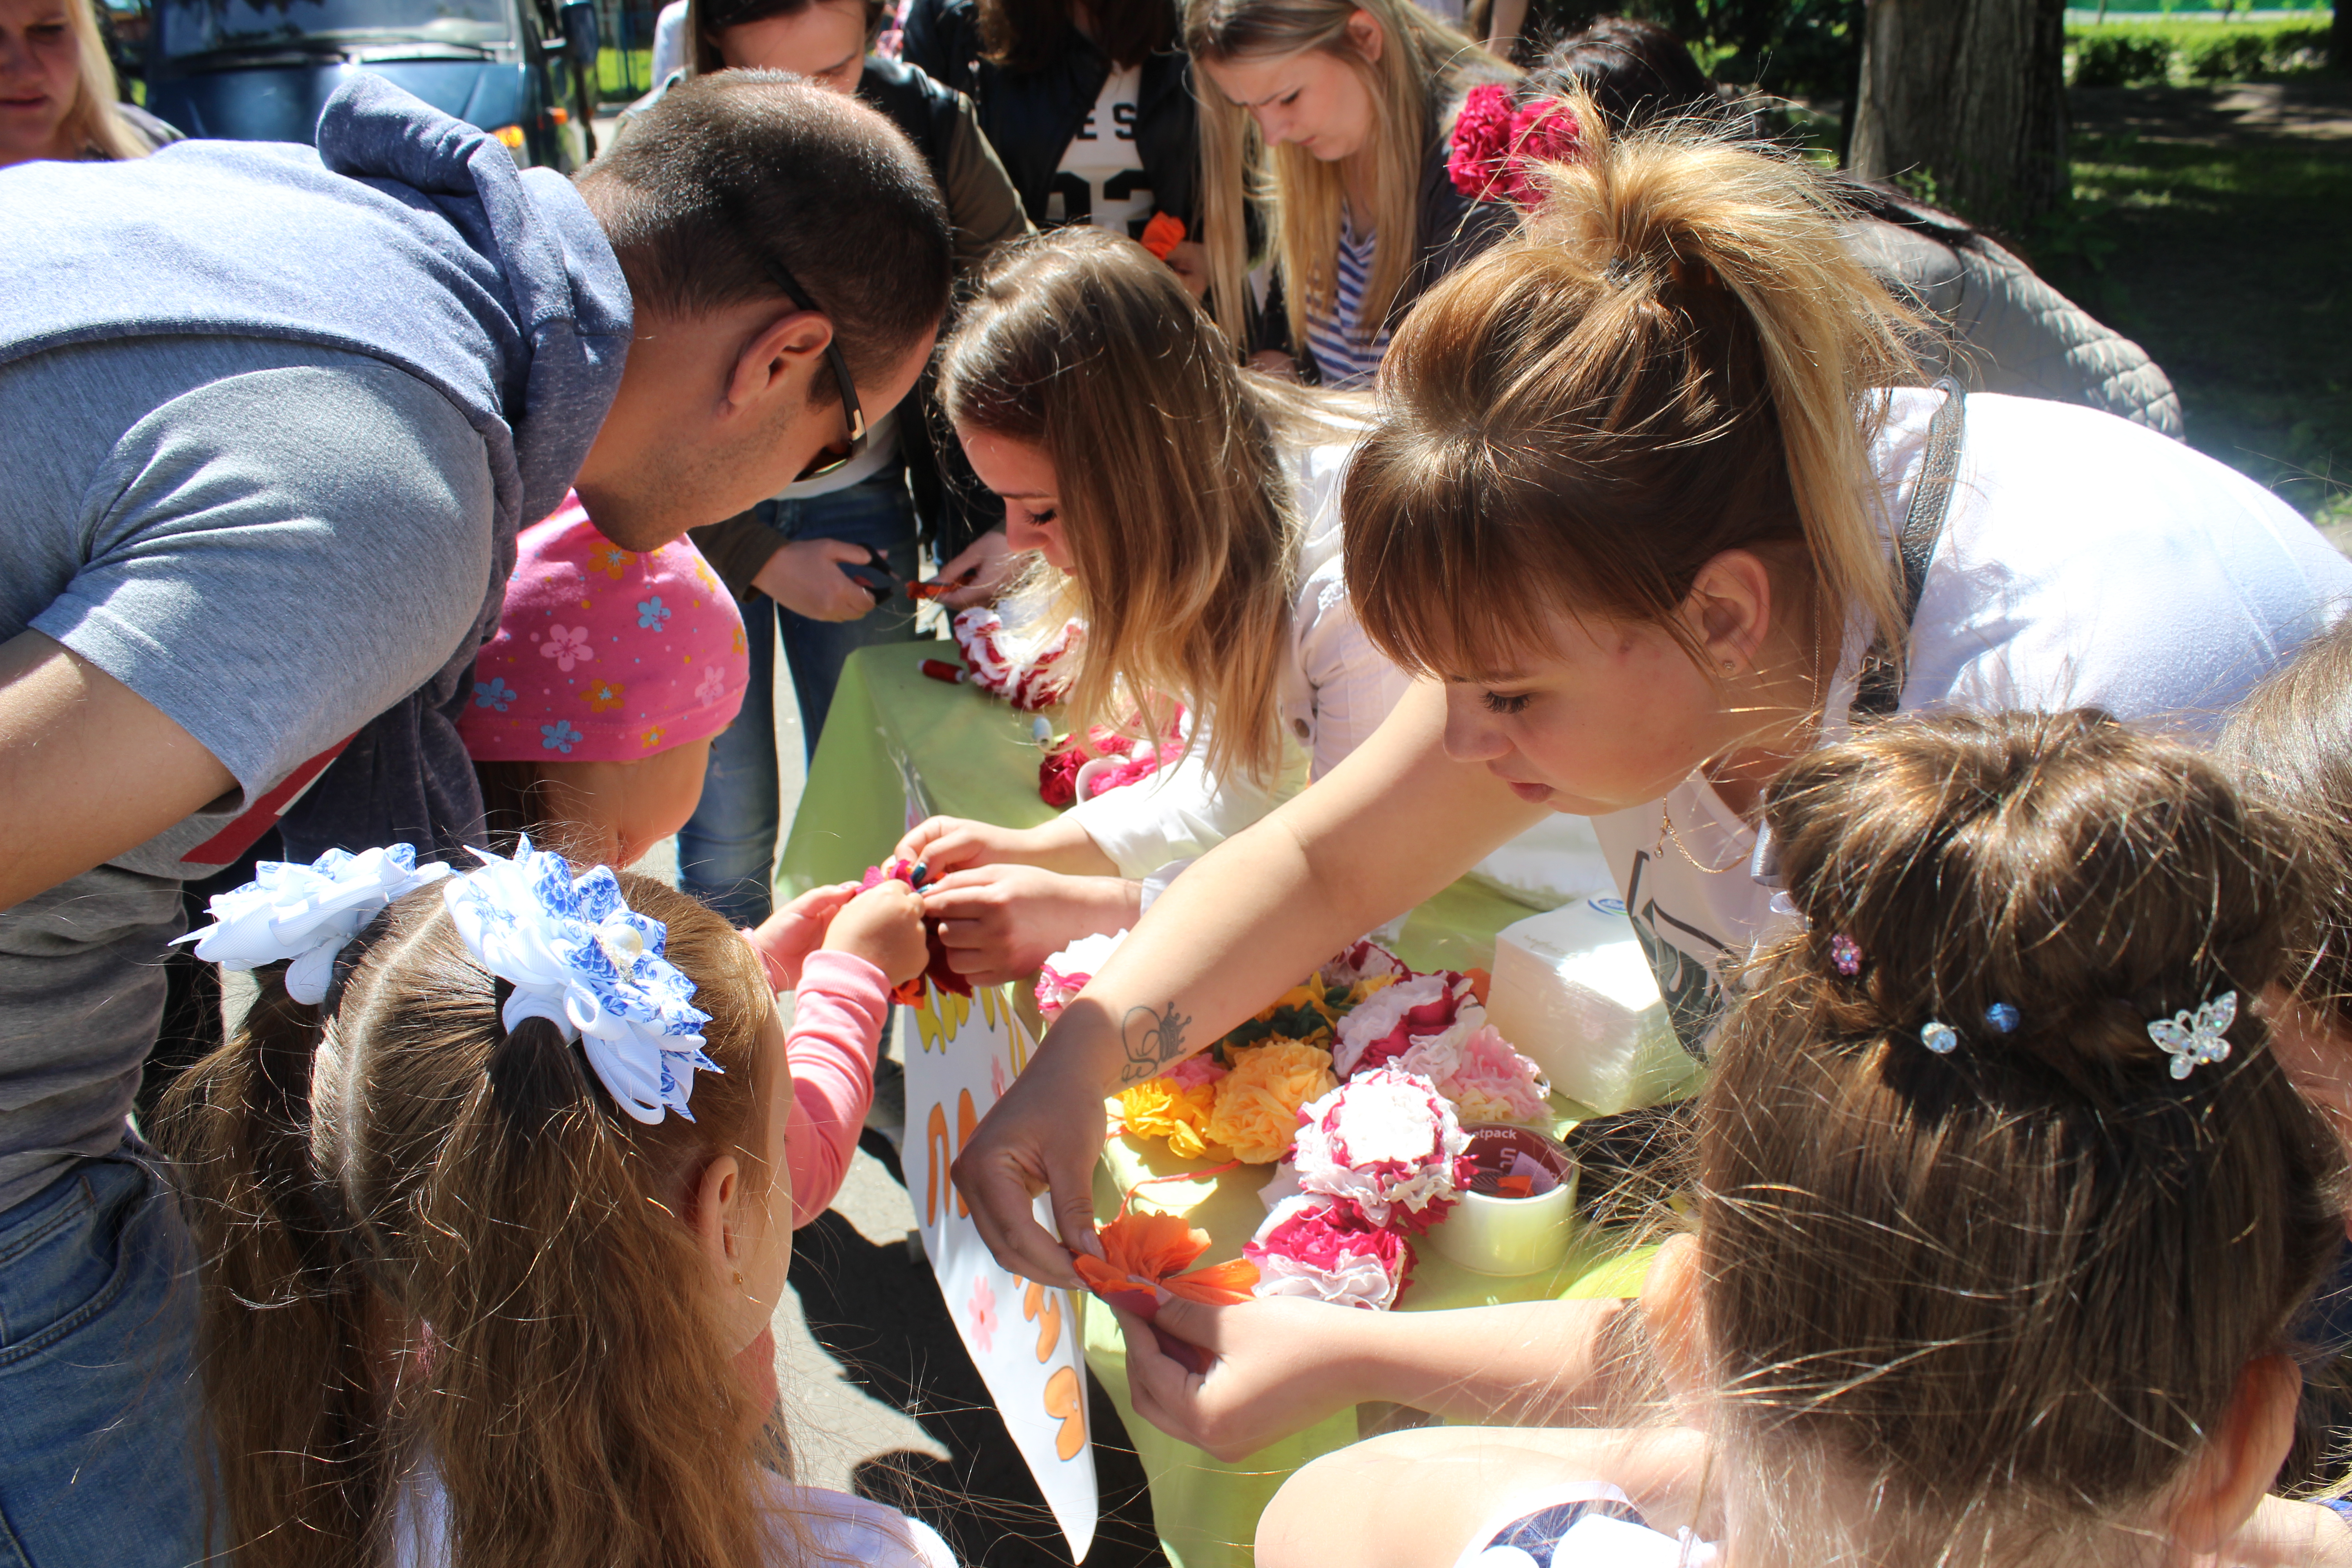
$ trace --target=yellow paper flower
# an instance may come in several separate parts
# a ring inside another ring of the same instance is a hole
[[[1271,1163],[1280,1160],[1296,1138],[1299,1107],[1337,1087],[1329,1051],[1302,1041],[1276,1037],[1258,1047],[1231,1054],[1231,1071],[1214,1085],[1214,1107],[1206,1125],[1207,1141],[1227,1146],[1245,1163]]]
[[[1205,1129],[1217,1094],[1214,1084],[1187,1088],[1160,1076],[1125,1090],[1116,1099],[1117,1117],[1129,1135],[1166,1138],[1171,1152],[1181,1158],[1200,1158],[1206,1151]]]

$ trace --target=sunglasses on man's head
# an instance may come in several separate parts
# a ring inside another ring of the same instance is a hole
[[[795,483],[837,471],[857,455],[866,435],[866,426],[846,361],[839,348],[837,328],[825,345],[826,358],[838,384],[848,433],[846,445],[826,447],[796,477]],[[763,258],[772,280],[799,310],[823,313],[784,265],[772,257]]]

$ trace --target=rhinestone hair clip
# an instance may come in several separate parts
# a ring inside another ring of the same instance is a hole
[[[2238,995],[2233,989],[2204,1002],[2192,1012],[2185,1008],[2170,1017],[2150,1020],[2145,1026],[2153,1042],[2171,1058],[2169,1071],[2174,1079],[2186,1079],[2197,1066],[2228,1060],[2232,1048],[2223,1036],[2237,1017]]]

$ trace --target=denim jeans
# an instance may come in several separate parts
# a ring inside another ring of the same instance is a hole
[[[807,619],[756,594],[743,608],[751,659],[749,683],[739,717],[713,742],[700,804],[677,837],[681,887],[739,925],[756,925],[772,911],[773,874],[782,822],[779,772],[773,716],[775,651],[779,632],[799,706],[806,755],[813,757],[845,660],[859,647],[913,639],[914,605],[901,595],[855,622],[829,623]],[[882,550],[892,573],[910,581],[917,572],[915,515],[902,469],[894,466],[853,487],[803,501],[762,501],[756,513],[786,541],[831,538]]]
[[[182,1567],[207,1557],[211,1471],[194,1363],[197,1302],[193,1243],[167,1182],[127,1146],[114,1156],[80,1162],[69,1173],[0,1215],[0,1563],[13,1568]]]

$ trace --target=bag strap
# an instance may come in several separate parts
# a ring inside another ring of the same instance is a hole
[[[1947,376],[1935,383],[1935,389],[1946,394],[1943,405],[1931,418],[1920,477],[1914,489],[1897,544],[1901,577],[1902,619],[1906,631],[1914,620],[1923,594],[1928,568],[1948,515],[1961,449],[1965,418],[1965,393],[1956,381]],[[1864,659],[1856,696],[1848,712],[1853,725],[1891,716],[1897,709],[1902,685],[1902,667],[1882,632]]]

